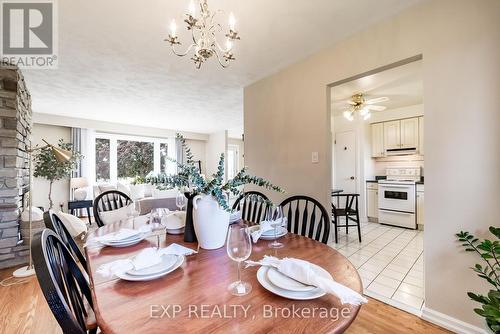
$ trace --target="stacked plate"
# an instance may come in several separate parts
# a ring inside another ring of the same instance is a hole
[[[123,280],[132,281],[147,281],[159,278],[168,274],[176,269],[182,265],[185,259],[184,255],[178,255],[168,254],[166,255],[162,255],[161,262],[153,266],[148,267],[140,270],[132,269],[125,272],[117,273],[116,272],[116,276]]]
[[[275,232],[274,228],[272,229],[267,231],[263,233],[262,234],[260,238],[260,239],[267,240],[274,240],[275,238]],[[276,238],[279,238],[285,236],[288,232],[286,228],[281,226],[277,228],[276,234]]]
[[[125,232],[122,230],[117,232],[111,233],[99,238],[99,242],[105,246],[116,247],[126,247],[134,245],[140,242],[146,238],[148,234],[140,231],[128,230]]]
[[[314,286],[306,285],[287,276],[278,271],[276,268],[265,266],[261,266],[257,272],[257,279],[264,288],[273,293],[282,297],[295,300],[308,300],[318,298],[326,294],[322,289],[321,289]],[[316,265],[312,264],[315,274],[320,275],[326,278],[332,279],[332,276],[324,269]]]

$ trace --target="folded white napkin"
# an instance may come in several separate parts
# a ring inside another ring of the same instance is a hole
[[[304,284],[318,287],[328,293],[336,295],[340,300],[342,304],[347,304],[358,305],[368,303],[367,299],[355,291],[336,282],[334,280],[317,275],[313,269],[312,264],[306,261],[294,258],[287,258],[279,259],[275,257],[266,255],[261,261],[246,261],[247,267],[257,265],[262,265],[274,267],[281,273]]]
[[[110,233],[102,236],[95,237],[92,241],[99,241],[97,242],[104,241],[118,241],[123,240],[142,233],[146,233],[151,232],[151,227],[147,225],[143,226],[142,225],[139,229],[135,229],[123,228],[118,231],[114,233]]]
[[[167,247],[159,250],[153,247],[144,249],[132,258],[118,260],[103,264],[98,268],[96,272],[101,275],[107,277],[111,277],[119,273],[123,273],[133,269],[139,270],[153,266],[161,262],[161,256],[169,254],[178,255],[191,255],[197,253],[196,251],[178,244],[173,243]]]
[[[287,223],[287,219],[285,216],[284,218],[280,218],[276,220],[272,221],[262,221],[259,226],[261,228],[251,233],[252,239],[255,244],[258,241],[262,234],[263,234],[268,231],[273,230],[275,224],[281,224],[278,226],[283,227],[285,227]]]

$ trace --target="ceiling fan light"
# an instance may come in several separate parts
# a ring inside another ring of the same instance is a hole
[[[360,111],[360,115],[363,116],[364,116],[368,114],[369,114],[369,109],[365,108],[362,108]]]
[[[371,113],[367,112],[369,113],[367,113],[363,116],[363,120],[367,120],[371,117]]]
[[[353,119],[353,113],[350,111],[345,111],[344,110],[343,115],[347,120],[352,121]]]

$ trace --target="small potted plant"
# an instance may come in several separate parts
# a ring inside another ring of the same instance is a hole
[[[193,222],[194,228],[200,247],[206,249],[217,249],[224,245],[229,223],[229,217],[231,209],[228,203],[228,196],[230,193],[237,196],[243,193],[242,185],[253,184],[268,189],[280,192],[284,192],[281,188],[260,177],[249,175],[246,167],[240,170],[231,180],[225,181],[224,176],[225,172],[224,167],[224,153],[220,157],[217,172],[208,179],[201,174],[195,161],[190,149],[181,135],[177,133],[177,137],[180,141],[186,157],[186,161],[183,165],[178,163],[178,173],[175,175],[160,174],[160,175],[148,178],[149,182],[158,186],[171,188],[176,187],[180,188],[187,187],[192,195],[193,211]]]
[[[473,235],[468,232],[461,232],[456,234],[457,239],[461,242],[466,251],[475,252],[482,258],[483,264],[476,264],[471,269],[481,278],[488,282],[492,287],[486,296],[469,292],[466,294],[473,300],[481,304],[481,308],[473,309],[477,314],[485,318],[487,330],[493,333],[500,333],[500,265],[499,261],[500,257],[500,229],[492,226],[488,230],[498,239],[493,241],[487,239],[481,241]]]

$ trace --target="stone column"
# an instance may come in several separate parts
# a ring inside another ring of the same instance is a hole
[[[22,208],[22,196],[29,188],[28,157],[26,150],[30,146],[32,122],[31,97],[27,89],[22,74],[17,67],[1,62],[0,67],[0,268],[4,268],[27,263],[29,254],[28,246],[29,240],[25,239],[22,243],[18,235],[20,215]]]

